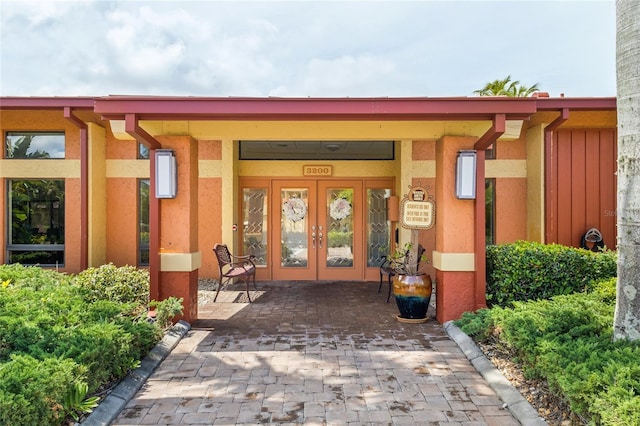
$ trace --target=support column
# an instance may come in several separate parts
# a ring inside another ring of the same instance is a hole
[[[162,149],[171,149],[175,151],[177,163],[177,194],[175,199],[160,199],[161,206],[160,231],[160,301],[171,296],[183,299],[184,312],[181,318],[190,323],[197,319],[198,270],[201,264],[201,254],[198,250],[198,152],[197,143],[190,137],[186,136],[157,138],[161,141]]]
[[[92,267],[96,267],[107,263],[107,236],[106,231],[107,227],[107,223],[106,146],[106,138],[105,129],[93,123],[88,123],[88,159],[89,165],[88,188],[88,266]]]
[[[545,153],[544,130],[544,124],[541,124],[527,130],[526,135],[526,143],[527,197],[527,240],[545,243],[545,166]]]
[[[440,323],[459,318],[465,311],[474,311],[476,307],[475,266],[474,246],[475,238],[474,220],[475,208],[474,200],[460,200],[455,197],[455,179],[457,154],[459,150],[473,149],[476,138],[468,137],[445,136],[436,142],[436,249],[433,253],[433,265],[436,271],[436,318]]]

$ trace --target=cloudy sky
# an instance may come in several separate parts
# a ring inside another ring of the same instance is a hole
[[[615,96],[615,0],[460,1],[402,0],[372,1],[102,1],[60,1],[0,0],[1,29],[0,96],[99,96],[113,94],[207,96],[358,97],[470,96],[487,82],[510,75],[528,86],[535,83],[553,96]]]

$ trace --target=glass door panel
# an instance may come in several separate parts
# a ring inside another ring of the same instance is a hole
[[[316,279],[316,248],[312,233],[317,221],[316,194],[316,183],[312,181],[292,181],[273,181],[273,187],[274,200],[272,204],[272,215],[275,228],[272,234],[272,251],[274,260],[272,266],[273,280],[311,280]]]
[[[368,188],[367,193],[367,267],[376,267],[380,265],[380,258],[390,253],[389,249],[391,238],[390,224],[387,219],[387,200],[391,194],[391,190],[387,188]]]
[[[319,213],[318,230],[319,235],[318,252],[318,279],[325,280],[333,279],[346,280],[351,279],[355,280],[362,279],[363,270],[362,247],[362,213],[362,180],[346,180],[342,181],[318,181],[318,193],[320,198],[318,202]]]
[[[353,211],[352,207],[354,195],[352,188],[335,188],[333,189],[328,189],[326,194],[327,212],[326,222],[327,224],[326,233],[327,255],[324,261],[326,266],[339,268],[352,267],[354,256]]]
[[[281,242],[280,265],[283,267],[302,268],[308,266],[309,249],[308,244],[308,205],[309,199],[308,195],[309,191],[305,188],[281,188],[280,199],[282,200],[281,231]]]
[[[273,179],[271,183],[271,191],[266,194],[261,191],[245,192],[243,209],[245,253],[257,254],[268,246],[268,259],[265,266],[271,273],[270,280],[377,280],[380,256],[389,252],[391,233],[390,224],[387,220],[387,199],[391,193],[392,182],[385,180],[367,181],[360,179],[344,179],[311,180],[299,179],[287,180]],[[268,220],[264,212],[267,208],[266,196],[270,196]],[[266,223],[271,227],[267,243],[267,232],[264,228]]]
[[[267,229],[267,221],[268,217],[267,212],[267,188],[243,188],[243,234],[243,255],[254,255],[256,265],[261,266],[267,266],[267,261],[268,238]]]

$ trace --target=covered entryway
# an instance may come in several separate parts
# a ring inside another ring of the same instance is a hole
[[[258,279],[287,280],[353,280],[360,281],[377,279],[380,256],[388,253],[391,242],[390,224],[387,220],[387,199],[392,194],[393,178],[369,179],[274,179],[241,179],[242,193],[242,237],[244,253],[256,255],[259,270]]]

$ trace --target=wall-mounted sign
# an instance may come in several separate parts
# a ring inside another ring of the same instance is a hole
[[[303,176],[332,176],[332,165],[303,165]]]
[[[400,223],[403,228],[410,229],[431,229],[435,224],[435,203],[425,188],[419,187],[413,187],[410,191],[402,200],[400,204]]]

